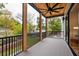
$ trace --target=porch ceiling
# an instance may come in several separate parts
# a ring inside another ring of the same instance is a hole
[[[30,5],[44,16],[47,18],[58,16],[63,16],[65,12],[65,10],[66,10],[68,5],[67,4],[69,3],[29,3]]]

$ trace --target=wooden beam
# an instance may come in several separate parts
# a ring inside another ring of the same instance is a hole
[[[48,21],[46,17],[46,36],[48,36]]]
[[[28,46],[27,39],[27,3],[23,3],[23,51],[26,51]]]
[[[65,8],[64,15],[67,15],[69,9],[71,5],[71,2],[70,4],[69,2]]]
[[[42,14],[40,12],[40,21],[39,19],[40,25],[40,40],[42,40]]]
[[[60,14],[58,15],[46,17],[47,18],[51,18],[55,17],[64,16],[64,14]]]
[[[65,16],[68,15],[69,11],[70,12],[74,9],[75,6],[73,6],[77,4],[72,3],[68,3],[65,9],[64,14]],[[72,7],[73,7],[73,8],[72,9]],[[71,11],[70,11],[70,10],[71,10]]]
[[[34,3],[30,3],[28,4],[34,8],[34,9],[40,13],[45,17],[45,15],[36,7]]]
[[[75,3],[72,3],[70,6],[69,10],[68,10],[67,14],[71,12],[73,10]]]

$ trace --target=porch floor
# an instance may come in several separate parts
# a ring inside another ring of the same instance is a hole
[[[73,56],[73,55],[70,49],[67,44],[63,39],[59,39],[51,38],[47,37],[49,38],[46,38],[41,41],[30,48],[26,51],[19,54],[18,56]]]

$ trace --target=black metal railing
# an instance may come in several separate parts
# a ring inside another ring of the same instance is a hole
[[[42,39],[46,38],[46,32],[42,32]]]
[[[28,42],[29,48],[34,45],[40,41],[40,33],[38,32],[34,32],[32,33],[28,33]],[[46,36],[46,32],[42,32],[42,38],[43,40]]]
[[[4,37],[0,38],[0,55],[3,56],[14,56],[21,52],[22,50],[22,43],[23,39],[22,41],[22,35],[18,35],[16,36]]]
[[[29,48],[34,45],[40,41],[39,34],[39,32],[35,32],[31,33],[28,33],[28,42]]]
[[[48,31],[48,35],[50,38],[50,36],[54,38],[63,38],[64,36],[64,31]]]

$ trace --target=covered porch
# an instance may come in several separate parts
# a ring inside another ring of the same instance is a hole
[[[30,5],[39,12],[40,21],[39,19],[40,29],[39,28],[40,33],[39,31],[40,35],[39,33],[40,38],[40,42],[39,42],[30,48],[28,50],[28,43],[27,34],[27,30],[25,25],[27,25],[27,20],[26,22],[27,18],[27,5],[25,2],[24,7],[24,27],[23,34],[24,32],[23,39],[24,37],[23,43],[24,41],[23,48],[24,46],[23,51],[25,51],[21,53],[17,56],[73,56],[73,54],[69,46],[68,47],[69,41],[69,33],[67,37],[66,36],[65,28],[66,24],[65,26],[66,19],[69,19],[68,14],[70,12],[71,8],[73,5],[74,4],[70,4],[64,3],[65,4],[60,3],[62,4],[56,3],[29,3],[29,5]],[[52,38],[52,34],[50,37],[48,34],[48,19],[54,17],[60,17],[58,16],[62,16],[63,24],[64,31],[63,34],[63,38],[58,38],[60,37],[54,38]],[[42,16],[44,16],[46,20],[46,38],[43,39],[42,34]]]
[[[39,36],[39,42],[37,43],[33,46],[29,48],[28,39],[28,30],[27,25],[28,21],[27,14],[27,3],[23,3],[23,16],[22,14],[23,18],[23,30],[22,28],[23,32],[22,32],[23,34],[22,35],[9,37],[1,38],[0,38],[2,41],[2,56],[5,54],[6,55],[10,54],[8,55],[19,56],[71,56],[76,55],[70,45],[70,34],[71,36],[70,31],[70,18],[71,20],[70,15],[72,13],[70,13],[73,8],[74,4],[72,3],[29,3],[29,5],[35,9],[39,14],[39,33],[35,35],[38,36]],[[52,32],[51,35],[48,31],[48,21],[50,18],[54,18],[55,17],[62,17],[63,30],[61,34],[61,32],[56,32],[60,34],[55,36],[54,36]],[[45,33],[42,32],[43,27],[41,26],[43,25],[42,22],[42,17],[43,15],[46,21],[45,26],[46,24]],[[4,50],[8,51],[7,50],[8,48],[6,47],[9,47],[9,52],[5,52],[4,54]],[[11,39],[13,40],[11,42],[10,38]],[[9,39],[9,41],[7,41],[7,39]],[[8,42],[10,43],[8,44],[7,42]],[[2,40],[5,39],[6,39],[6,40]],[[17,40],[18,39],[20,40]],[[7,45],[4,45],[5,44]]]

